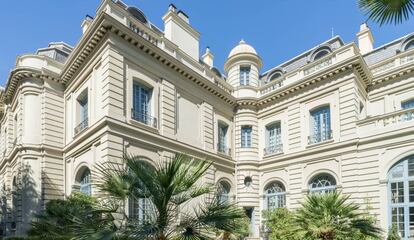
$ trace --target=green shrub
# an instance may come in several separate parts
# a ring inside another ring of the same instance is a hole
[[[295,230],[294,223],[294,214],[285,208],[278,208],[273,210],[264,212],[266,229],[270,230],[269,237],[270,240],[301,240],[303,239],[299,233]]]
[[[399,233],[396,225],[394,223],[389,230],[387,238],[387,240],[401,240],[401,236],[400,238]]]

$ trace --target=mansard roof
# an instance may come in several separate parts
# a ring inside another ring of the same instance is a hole
[[[378,47],[372,51],[364,55],[364,59],[368,65],[372,65],[380,62],[389,58],[391,58],[395,56],[399,53],[403,51],[404,51],[403,46],[409,41],[414,39],[414,33],[411,33],[395,40]]]
[[[273,74],[275,70],[281,70],[285,73],[292,72],[306,65],[312,60],[312,56],[320,49],[324,48],[328,48],[332,51],[339,48],[344,45],[344,43],[340,36],[335,36],[326,41],[290,59],[285,62],[270,69],[264,72],[261,76],[261,80],[262,84],[265,83],[269,76]]]

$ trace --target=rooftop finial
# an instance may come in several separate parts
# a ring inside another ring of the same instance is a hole
[[[242,38],[239,43],[240,44],[245,44],[245,41],[242,39],[244,38]]]

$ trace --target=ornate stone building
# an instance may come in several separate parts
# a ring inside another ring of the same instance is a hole
[[[96,163],[106,161],[119,162],[123,153],[137,154],[154,161],[170,156],[175,152],[182,152],[212,161],[214,165],[204,180],[218,185],[223,199],[233,200],[246,210],[251,222],[251,239],[259,239],[262,233],[262,210],[280,207],[297,208],[307,194],[337,190],[349,195],[351,200],[361,204],[377,217],[380,226],[386,230],[393,223],[397,224],[404,239],[414,239],[414,200],[412,195],[414,188],[414,35],[405,36],[375,49],[373,36],[367,25],[363,24],[357,35],[358,42],[345,43],[337,36],[269,70],[262,70],[262,60],[254,48],[242,40],[230,53],[225,63],[223,73],[214,66],[214,57],[208,48],[201,57],[199,53],[200,33],[192,27],[186,14],[171,4],[163,18],[164,31],[153,25],[138,8],[126,5],[120,1],[103,0],[94,18],[88,16],[82,24],[83,35],[75,48],[63,43],[53,43],[36,53],[18,57],[1,95],[0,145],[1,227],[3,236],[24,234],[34,213],[42,209],[47,200],[66,197],[76,190],[95,195],[93,175]],[[145,216],[145,201],[131,202],[127,213],[139,217]]]

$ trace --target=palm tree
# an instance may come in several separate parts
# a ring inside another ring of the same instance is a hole
[[[386,23],[392,23],[396,24],[400,23],[404,20],[408,20],[414,12],[414,0],[359,0],[358,4],[360,8],[367,16],[368,14],[368,19],[372,20],[382,25]]]
[[[377,228],[372,221],[364,216],[364,214],[359,212],[359,206],[354,203],[347,203],[348,197],[343,197],[337,192],[322,194],[311,194],[307,196],[306,200],[302,205],[302,207],[298,210],[294,220],[298,228],[297,230],[301,232],[305,239],[319,239],[323,240],[346,239],[363,239],[371,236],[374,239],[379,239],[381,233],[381,229]],[[352,236],[358,236],[353,238]]]
[[[111,198],[124,202],[129,199],[140,199],[145,201],[147,205],[145,216],[140,219],[127,218],[126,223],[121,225],[118,236],[123,236],[127,239],[146,239],[151,240],[184,239],[214,239],[214,233],[225,232],[226,236],[238,228],[239,220],[245,217],[244,212],[231,203],[222,201],[213,194],[214,190],[212,186],[201,183],[201,179],[212,164],[204,160],[194,159],[182,154],[176,154],[173,158],[161,161],[155,165],[138,156],[124,156],[124,162],[127,168],[114,164],[106,163],[98,165],[99,178],[98,187]],[[117,212],[124,212],[123,208]]]

